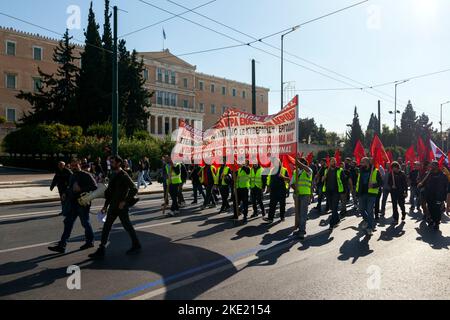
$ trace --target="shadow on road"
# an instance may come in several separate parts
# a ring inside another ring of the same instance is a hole
[[[84,260],[74,264],[78,265],[82,270],[124,270],[143,271],[161,276],[157,278],[149,276],[149,280],[154,282],[143,283],[148,291],[153,287],[158,288],[160,284],[167,286],[173,283],[219,267],[227,267],[221,272],[204,278],[189,286],[167,291],[163,299],[193,299],[238,272],[231,261],[219,254],[202,248],[189,245],[174,243],[169,238],[146,232],[137,232],[144,250],[137,256],[126,256],[125,252],[129,245],[128,235],[124,233],[111,234],[112,245],[107,249],[107,257],[102,261]],[[46,268],[35,273],[3,283],[0,287],[0,298],[40,288],[51,286],[56,281],[67,277],[66,268],[67,263],[61,262],[64,267],[50,269]],[[50,260],[60,259],[64,255],[46,255],[41,257],[0,266],[7,274],[16,273],[36,268],[40,263]],[[109,292],[102,296],[88,296],[84,298],[95,299],[104,299],[108,297],[121,298],[130,298],[126,292]],[[127,279],[116,279],[118,288],[122,290],[131,290],[132,294],[144,293],[138,287],[134,290],[127,285]],[[55,299],[59,298],[56,288],[50,296]],[[105,281],[110,278],[105,275]],[[65,290],[58,286],[60,290]]]
[[[382,231],[381,231],[379,239],[376,241],[391,241],[395,239],[395,238],[399,238],[403,236],[406,233],[404,229],[405,223],[405,222],[400,223],[402,224],[396,225],[391,224],[386,230]]]
[[[352,264],[356,263],[358,259],[369,255],[374,252],[369,246],[369,241],[371,237],[366,235],[363,231],[356,227],[345,228],[348,229],[352,229],[358,232],[355,237],[350,240],[346,240],[339,249],[340,255],[337,260],[343,261],[352,260]]]
[[[420,227],[415,228],[419,236],[416,240],[425,242],[425,243],[429,244],[431,248],[438,250],[445,249],[449,250],[450,246],[450,237],[444,237],[441,231],[434,230],[433,228],[429,227],[425,221],[422,221],[419,226]]]

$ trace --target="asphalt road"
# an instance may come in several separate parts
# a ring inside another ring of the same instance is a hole
[[[95,249],[81,252],[77,250],[83,243],[83,231],[78,220],[66,254],[56,255],[46,250],[48,246],[59,239],[62,229],[62,218],[57,215],[59,208],[57,203],[0,207],[0,299],[278,299],[450,299],[450,274],[449,265],[450,229],[449,220],[446,216],[440,232],[431,231],[420,219],[422,215],[415,213],[409,214],[405,223],[391,227],[391,207],[371,238],[365,236],[360,227],[361,218],[354,215],[345,218],[332,233],[327,231],[328,215],[319,216],[313,210],[307,223],[308,235],[302,243],[292,236],[293,206],[291,197],[288,206],[288,217],[285,222],[267,226],[260,218],[252,219],[246,224],[231,221],[230,214],[218,215],[216,209],[200,210],[199,206],[183,208],[180,216],[170,218],[162,216],[160,195],[144,196],[132,212],[132,219],[144,249],[139,256],[126,256],[125,252],[130,246],[130,240],[118,221],[111,236],[106,258],[102,261],[91,261],[86,256]],[[81,267],[81,290],[67,289],[68,267],[73,265]],[[102,226],[92,215],[92,222],[98,240]],[[95,201],[93,211],[99,210],[101,202]],[[186,193],[187,202],[192,201],[190,193]]]

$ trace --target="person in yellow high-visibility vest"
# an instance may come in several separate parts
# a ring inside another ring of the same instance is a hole
[[[372,166],[369,158],[363,158],[361,161],[361,167],[359,175],[357,179],[356,187],[356,191],[359,197],[360,212],[364,221],[363,228],[365,228],[368,235],[371,236],[375,228],[375,219],[374,212],[376,200],[380,188],[383,184],[383,180],[378,169],[373,167]]]
[[[242,213],[244,217],[244,222],[248,221],[247,220],[248,210],[249,199],[250,179],[250,172],[249,161],[247,160],[244,165],[239,168],[237,172],[237,200],[238,204],[234,203],[235,207],[233,219],[237,221],[238,217],[236,214],[241,203],[242,203]]]
[[[277,205],[280,204],[280,216],[281,222],[285,220],[286,195],[290,180],[288,172],[286,168],[282,166],[282,162],[277,158],[273,158],[271,162],[272,162],[272,167],[269,174],[267,178],[267,187],[270,194],[270,198],[269,211],[268,218],[263,219],[268,223],[273,223],[274,218]]]
[[[214,186],[218,186],[218,178],[217,169],[212,165],[206,165],[203,170],[203,184],[205,185],[206,189],[206,196],[205,201],[201,209],[205,209],[208,205],[210,209],[216,207],[216,200],[214,194],[213,195],[214,190]]]
[[[258,204],[260,207],[262,216],[265,217],[265,210],[263,202],[263,194],[265,186],[263,179],[263,168],[258,164],[254,164],[251,169],[250,178],[251,197],[252,201],[253,209],[253,213],[252,218],[258,216]]]
[[[229,210],[231,207],[229,203],[230,188],[231,180],[232,180],[230,168],[225,164],[224,164],[219,168],[218,172],[219,180],[218,179],[219,186],[219,190],[221,195],[222,203],[219,213],[225,212]]]
[[[173,216],[180,213],[178,201],[179,193],[179,189],[182,183],[181,172],[181,164],[174,164],[171,158],[167,156],[167,163],[165,167],[168,189],[169,187],[169,192],[172,202],[171,208],[169,214],[169,215]]]
[[[337,162],[334,157],[330,159],[330,165],[325,171],[324,175],[322,179],[323,183],[322,192],[326,194],[327,200],[332,211],[329,230],[333,230],[340,221],[338,209],[341,196],[345,191],[344,185],[345,181],[345,175],[342,168],[337,167]]]
[[[308,212],[308,208],[311,200],[312,190],[312,181],[313,171],[308,167],[308,163],[305,158],[301,158],[297,163],[299,170],[298,174],[296,169],[293,173],[291,181],[291,186],[297,198],[297,203],[296,214],[298,217],[299,224],[298,229],[298,236],[300,240],[303,240],[306,234],[306,224]]]

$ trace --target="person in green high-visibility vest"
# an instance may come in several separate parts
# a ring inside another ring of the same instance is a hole
[[[250,183],[252,203],[253,209],[253,213],[252,218],[258,216],[258,204],[260,208],[262,216],[265,217],[265,210],[263,202],[263,193],[265,188],[265,184],[263,178],[263,168],[258,164],[253,164],[250,175]]]
[[[167,184],[169,188],[169,192],[172,202],[171,208],[169,214],[169,215],[173,216],[180,213],[179,208],[178,200],[179,194],[179,189],[182,183],[181,172],[181,164],[174,164],[171,157],[167,157],[167,163],[165,167],[166,174],[167,180]]]
[[[282,164],[279,158],[274,158],[270,161],[272,162],[272,167],[269,174],[267,178],[267,187],[270,194],[270,200],[268,218],[263,220],[269,223],[273,223],[274,218],[277,205],[280,204],[280,216],[281,222],[285,220],[286,195],[290,180],[288,171]]]
[[[357,179],[356,190],[359,196],[359,209],[364,221],[363,226],[366,230],[367,235],[371,236],[375,228],[375,219],[374,212],[376,200],[379,193],[379,189],[383,186],[383,180],[379,171],[377,168],[372,167],[370,159],[366,157],[361,160],[361,167],[359,175]]]
[[[222,203],[219,213],[226,212],[231,208],[231,207],[229,203],[230,187],[232,179],[231,175],[231,171],[229,167],[225,164],[221,164],[223,165],[219,168],[218,174],[219,178],[218,183],[219,181],[219,190],[221,195]]]
[[[241,203],[242,203],[242,213],[244,217],[243,220],[245,222],[247,221],[248,209],[249,200],[250,178],[250,171],[249,162],[250,161],[246,160],[245,164],[238,169],[237,174],[237,179],[236,183],[237,191],[237,205],[234,201],[234,214],[233,219],[237,221],[238,217],[236,214]]]
[[[296,214],[298,217],[299,225],[297,234],[300,240],[303,240],[306,234],[306,224],[308,212],[308,208],[311,200],[312,190],[312,181],[313,171],[308,167],[308,163],[305,158],[301,158],[297,163],[299,170],[298,174],[296,169],[293,173],[291,181],[291,186],[297,198],[297,203]]]
[[[345,191],[344,185],[345,181],[345,175],[342,168],[337,167],[337,161],[334,157],[330,159],[330,165],[325,171],[324,175],[322,179],[323,183],[322,191],[326,196],[330,207],[332,211],[329,230],[333,230],[340,221],[338,209],[341,196]]]

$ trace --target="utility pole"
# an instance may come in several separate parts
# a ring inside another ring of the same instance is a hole
[[[113,8],[114,31],[113,29],[113,55],[112,62],[113,60],[112,71],[113,69],[112,76],[112,130],[112,155],[118,155],[118,42],[118,9],[116,5]]]
[[[281,95],[281,111],[284,107],[284,62],[284,37],[289,34],[295,31],[301,27],[298,25],[296,26],[295,26],[289,31],[281,35]]]
[[[252,59],[252,114],[256,115],[256,74],[255,59]]]

